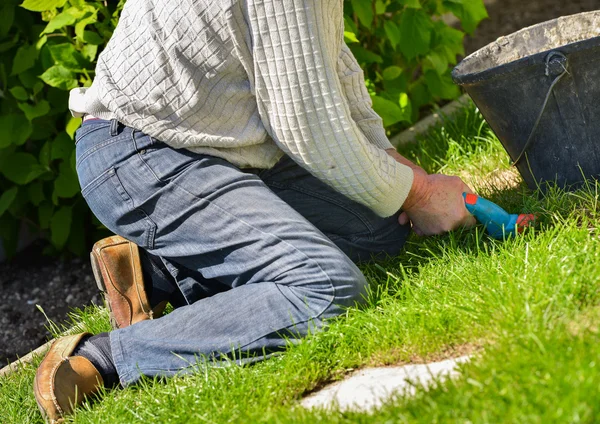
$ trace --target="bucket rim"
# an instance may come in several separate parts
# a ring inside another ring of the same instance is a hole
[[[501,64],[478,71],[465,73],[463,70],[465,66],[478,59],[484,51],[488,51],[497,46],[498,42],[503,39],[512,39],[518,35],[531,31],[537,27],[539,28],[549,25],[562,19],[570,19],[587,15],[600,14],[600,10],[595,10],[571,15],[563,16],[533,25],[499,38],[467,56],[453,69],[451,74],[454,82],[462,86],[496,78],[506,74],[512,73],[518,69],[543,63],[548,54],[553,51],[558,51],[568,55],[581,50],[591,49],[596,46],[600,46],[600,35],[595,36],[554,47]]]

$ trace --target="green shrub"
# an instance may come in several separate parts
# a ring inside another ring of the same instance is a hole
[[[419,118],[423,106],[458,97],[460,93],[459,88],[451,80],[450,73],[452,66],[456,64],[457,55],[464,55],[463,40],[465,33],[446,24],[441,18],[444,14],[453,13],[459,20],[464,31],[471,34],[482,19],[488,16],[482,0],[350,0],[345,3],[345,35],[346,41],[364,70],[368,88],[372,97],[375,111],[381,116],[387,129],[394,132]]]
[[[74,166],[74,133],[81,121],[72,117],[68,110],[68,90],[78,86],[89,86],[94,76],[94,65],[98,54],[112,34],[125,1],[43,0],[2,0],[0,13],[0,236],[9,255],[15,251],[20,223],[25,222],[49,239],[48,252],[70,252],[80,255],[85,253],[90,242],[99,236],[95,231],[102,226],[94,219],[81,196]],[[352,0],[345,3],[345,38],[364,69],[375,108],[388,127],[416,120],[421,107],[436,101],[456,97],[459,93],[449,78],[449,69],[456,61],[456,56],[463,53],[462,41],[464,33],[448,26],[435,17],[450,11],[459,18],[465,31],[471,32],[486,13],[481,0]]]
[[[102,2],[88,2],[81,0],[26,0],[19,6],[19,0],[3,0],[0,10],[0,171],[0,236],[9,255],[14,253],[20,222],[24,221],[46,236],[51,242],[50,251],[70,251],[76,254],[84,254],[96,225],[92,225],[92,217],[82,197],[74,167],[74,150],[73,135],[82,120],[72,118],[68,110],[68,90],[78,86],[89,86],[93,78],[94,63],[99,50],[110,38],[123,2],[107,6]]]

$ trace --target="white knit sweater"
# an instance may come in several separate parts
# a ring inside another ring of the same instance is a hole
[[[87,113],[100,118],[118,120],[172,146],[223,158],[240,167],[271,168],[286,153],[315,176],[346,196],[369,207],[381,216],[389,216],[399,209],[407,196],[413,181],[412,170],[391,158],[383,149],[392,147],[385,134],[380,117],[373,110],[360,67],[343,41],[343,0],[128,0],[112,38],[98,59],[95,78],[90,89],[80,88],[71,91],[70,108],[76,117]]]

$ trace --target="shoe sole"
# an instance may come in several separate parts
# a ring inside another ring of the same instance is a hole
[[[110,319],[110,323],[113,330],[119,329],[120,328],[114,316],[112,309],[108,300],[107,295],[106,283],[105,283],[100,270],[100,265],[98,257],[92,251],[90,254],[90,259],[92,270],[96,283],[98,289],[103,295],[104,304],[106,308],[109,312]]]

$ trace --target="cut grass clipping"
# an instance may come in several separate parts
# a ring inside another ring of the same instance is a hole
[[[473,106],[467,107],[452,121],[432,131],[403,153],[431,171],[463,176],[482,194],[512,212],[533,212],[540,216],[539,227],[511,240],[497,241],[486,236],[481,227],[428,238],[411,237],[402,256],[361,266],[373,289],[366,306],[351,310],[331,323],[324,332],[313,334],[281,355],[252,366],[199,367],[195,374],[162,382],[146,379],[137,386],[105,393],[100,401],[84,403],[67,422],[86,423],[129,423],[140,422],[181,423],[270,422],[358,422],[471,422],[475,423],[510,422],[528,423],[567,422],[597,422],[600,417],[600,334],[598,324],[600,317],[600,266],[598,184],[590,182],[586,187],[571,194],[554,188],[545,194],[529,192],[510,168],[507,155]],[[360,367],[426,361],[472,353],[473,361],[460,367],[461,377],[418,389],[415,397],[395,396],[374,412],[341,412],[335,409],[305,410],[297,402],[308,393]],[[32,382],[38,360],[10,376],[0,378],[0,423],[42,423],[32,392]],[[72,319],[96,333],[108,329],[107,311],[90,308],[75,312]]]

